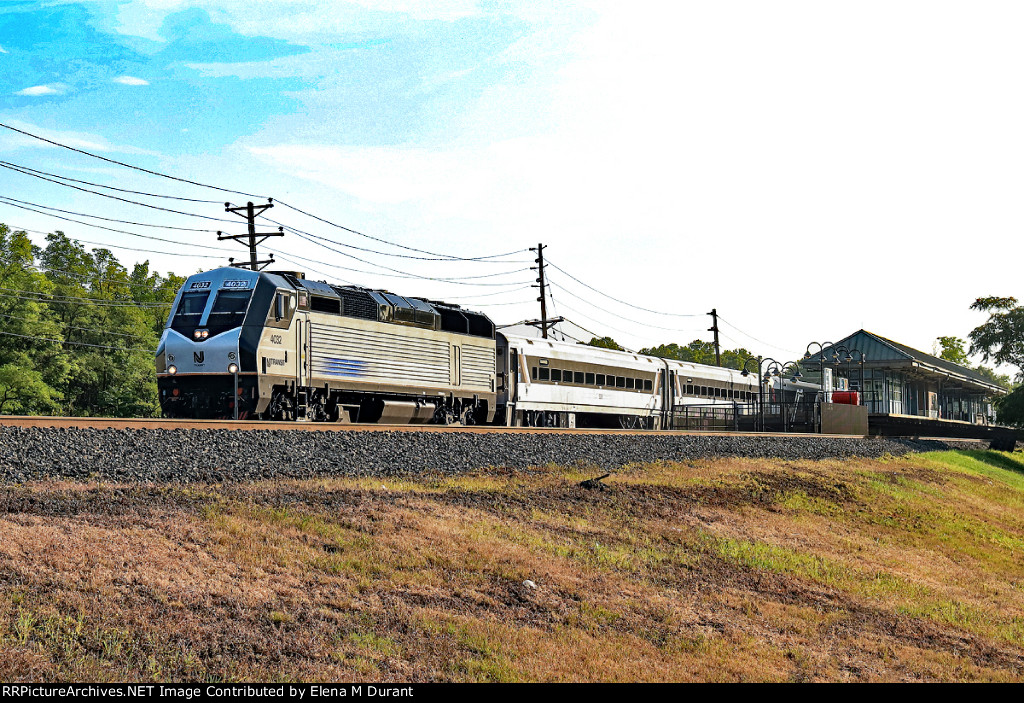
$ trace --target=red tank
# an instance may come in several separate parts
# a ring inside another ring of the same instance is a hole
[[[836,391],[831,393],[831,402],[837,404],[860,405],[859,391]]]

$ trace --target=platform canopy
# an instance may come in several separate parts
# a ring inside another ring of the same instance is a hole
[[[965,391],[991,396],[1004,394],[1008,391],[977,371],[920,351],[889,339],[862,329],[832,344],[826,344],[820,351],[816,342],[808,346],[809,355],[799,362],[805,367],[820,370],[822,355],[826,366],[835,367],[838,356],[840,368],[856,371],[862,360],[864,369],[900,370],[908,377],[932,381],[941,381],[945,388],[958,387]],[[852,361],[847,361],[848,356],[852,357]]]

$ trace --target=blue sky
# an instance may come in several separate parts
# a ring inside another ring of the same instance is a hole
[[[0,2],[0,122],[140,166],[288,202],[336,223],[401,244],[447,253],[482,255],[548,243],[551,261],[616,298],[687,317],[649,314],[617,303],[552,270],[554,311],[633,347],[708,336],[705,312],[715,306],[728,322],[724,342],[791,359],[811,340],[839,337],[862,327],[929,351],[935,336],[966,333],[984,318],[966,309],[977,295],[1020,295],[1017,257],[990,254],[1012,251],[1020,237],[1024,107],[1020,91],[1022,10],[1015,3],[865,2],[854,7],[810,2],[524,2],[369,0],[166,0],[53,2]],[[275,247],[319,264],[312,276],[473,303],[504,323],[538,315],[523,256],[509,257],[508,265],[420,261],[351,250],[361,263],[291,235]],[[0,130],[0,159],[111,186],[220,201],[224,195],[128,171]],[[162,225],[232,230],[232,224],[141,209],[1,170],[0,194],[64,209]],[[147,257],[162,271],[188,272],[218,264],[214,234],[133,228],[179,242],[150,245],[193,257],[114,250],[124,262]],[[146,247],[146,241],[0,205],[0,221],[112,245]],[[349,244],[408,254],[277,207],[270,214],[290,225]],[[383,265],[418,275],[506,285],[464,285],[395,277]],[[204,203],[187,208],[210,217],[225,217],[222,204]],[[921,300],[921,311],[910,317],[895,300]]]

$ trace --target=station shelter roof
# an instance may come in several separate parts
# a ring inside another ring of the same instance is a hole
[[[822,352],[826,358],[831,358],[837,348],[844,347],[852,352],[853,364],[859,364],[861,360],[858,351],[862,354],[865,368],[880,369],[898,369],[907,371],[910,375],[956,383],[966,390],[990,395],[1007,393],[1006,389],[993,382],[977,371],[920,351],[887,338],[862,329],[837,342],[827,345],[820,351],[809,348],[810,356],[801,361],[803,365],[815,368],[819,365]],[[846,350],[836,352],[845,360]]]

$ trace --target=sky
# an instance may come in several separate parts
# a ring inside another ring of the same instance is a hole
[[[930,353],[937,336],[967,336],[986,316],[968,309],[975,297],[1022,296],[1019,252],[1024,184],[1023,6],[1013,2],[595,2],[348,0],[138,0],[0,2],[0,124],[160,173],[278,201],[266,216],[305,233],[267,240],[280,269],[303,270],[311,277],[456,302],[488,313],[500,325],[539,317],[532,248],[543,242],[551,286],[548,312],[573,321],[563,331],[579,339],[608,335],[630,349],[710,337],[708,310],[718,309],[723,347],[741,347],[784,361],[800,357],[811,342],[832,342],[862,328]],[[57,229],[94,247],[107,246],[126,264],[148,260],[158,271],[188,274],[246,256],[233,242],[217,242],[216,230],[241,234],[245,224],[223,206],[245,204],[247,196],[151,176],[0,128],[0,161],[114,188],[190,198],[195,202],[103,191],[190,215],[119,202],[0,167],[0,195],[22,203],[0,202],[0,222],[44,234]],[[26,203],[138,223],[132,226],[65,213],[60,216],[168,240],[156,241],[25,210]],[[475,261],[437,260],[433,254],[471,258],[509,254]]]

